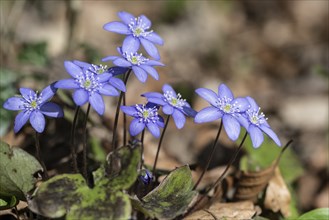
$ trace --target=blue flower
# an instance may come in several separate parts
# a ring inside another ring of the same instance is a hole
[[[139,179],[142,183],[143,182],[144,185],[149,185],[151,182],[153,178],[153,177],[152,173],[147,170],[148,169],[145,169],[141,170],[139,177]]]
[[[154,103],[159,105],[162,106],[162,111],[167,115],[172,115],[176,126],[180,130],[184,125],[186,121],[186,119],[184,115],[186,115],[190,117],[194,117],[196,113],[190,106],[186,101],[184,98],[183,100],[181,96],[178,92],[178,95],[171,86],[167,84],[165,84],[162,89],[163,90],[163,94],[157,92],[153,92],[145,93],[142,96],[146,97],[148,100],[148,102]]]
[[[82,61],[74,60],[73,63],[85,69],[95,73],[96,74],[104,74],[109,75],[109,78],[108,83],[112,85],[114,87],[121,91],[126,92],[126,88],[124,82],[120,79],[113,76],[115,76],[123,74],[127,72],[128,68],[120,67],[114,67],[108,68],[107,65],[105,65],[99,64],[101,65],[90,64]]]
[[[266,133],[278,146],[281,146],[281,143],[279,139],[270,126],[267,122],[267,119],[263,113],[264,112],[260,112],[260,108],[257,104],[254,99],[250,97],[246,97],[250,105],[250,108],[245,112],[245,116],[248,121],[248,122],[247,126],[244,126],[247,130],[249,134],[252,141],[253,147],[257,148],[261,145],[264,140],[264,137],[262,132]]]
[[[99,115],[104,115],[105,107],[102,95],[111,96],[118,96],[119,94],[115,87],[109,84],[109,81],[112,75],[108,73],[99,74],[95,73],[95,70],[91,70],[88,68],[82,68],[78,65],[70,61],[65,61],[64,65],[67,71],[72,77],[72,78],[60,80],[55,84],[55,88],[66,89],[75,89],[75,92],[73,94],[73,99],[76,105],[81,106],[88,102],[89,102]],[[123,89],[122,85],[117,87]]]
[[[141,43],[144,48],[150,56],[159,61],[160,57],[157,49],[154,44],[163,45],[164,42],[162,38],[152,30],[149,30],[151,26],[151,22],[146,16],[142,15],[136,18],[131,14],[127,12],[122,11],[118,12],[118,16],[123,22],[113,21],[115,22],[110,22],[104,25],[103,28],[108,31],[117,33],[127,35],[123,42],[123,51],[128,51],[137,52]]]
[[[195,123],[201,123],[210,122],[222,118],[224,128],[228,136],[231,140],[236,141],[239,136],[240,132],[240,124],[246,125],[246,120],[241,114],[247,110],[249,106],[249,104],[246,98],[234,98],[233,94],[229,88],[225,84],[221,84],[218,88],[218,95],[213,91],[209,89],[203,88],[196,89],[196,93],[212,105],[205,108],[198,112],[194,119]]]
[[[126,114],[130,116],[135,117],[134,118],[131,123],[129,129],[129,131],[132,136],[136,136],[137,135],[143,131],[146,126],[150,132],[153,136],[158,138],[160,135],[160,131],[159,127],[164,127],[164,121],[162,117],[158,115],[158,107],[151,103],[149,103],[146,105],[137,104],[134,106],[121,106],[121,110]]]
[[[147,73],[151,75],[154,79],[158,80],[159,78],[158,72],[156,70],[153,66],[165,66],[161,62],[153,60],[146,59],[142,54],[138,54],[137,52],[123,52],[122,48],[118,48],[118,52],[119,52],[121,56],[109,56],[102,59],[103,62],[108,61],[112,61],[115,66],[126,68],[131,68],[138,79],[140,82],[145,83],[148,77]]]
[[[21,112],[16,116],[14,126],[14,132],[17,133],[26,123],[29,119],[32,126],[38,133],[43,133],[45,126],[45,119],[44,115],[57,118],[59,117],[63,117],[63,110],[56,104],[52,102],[48,102],[54,95],[56,91],[53,85],[49,85],[39,93],[32,90],[28,88],[20,88],[21,96],[15,96],[7,99],[3,105],[4,108],[8,110],[18,111],[21,110]]]

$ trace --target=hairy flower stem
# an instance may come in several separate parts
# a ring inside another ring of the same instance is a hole
[[[39,134],[38,132],[35,132],[35,141],[36,153],[36,157],[37,159],[40,163],[43,169],[43,176],[46,181],[49,178],[46,166],[45,166],[44,162],[41,157],[41,151],[40,147]]]
[[[118,123],[119,116],[121,103],[124,95],[125,93],[121,91],[120,94],[116,110],[115,118],[114,123],[113,129],[112,146],[112,150],[115,150],[117,148],[116,139],[116,135]],[[129,69],[124,79],[124,84],[126,85],[131,72],[131,69]],[[126,129],[125,127],[124,129]],[[126,133],[125,131],[124,133]],[[125,143],[125,140],[124,141]]]
[[[75,144],[75,133],[77,122],[78,117],[80,109],[80,106],[77,106],[76,108],[74,117],[71,129],[70,146],[71,144],[71,154],[73,166],[73,169],[75,173],[78,173],[79,171],[77,163],[77,154]]]
[[[141,137],[141,158],[140,165],[140,169],[142,169],[144,164],[144,154],[143,156],[144,152],[144,140],[145,128],[142,132]]]
[[[216,149],[216,145],[218,141],[222,128],[223,124],[222,119],[221,121],[218,132],[216,136],[215,140],[213,144],[211,152],[208,158],[207,163],[202,172],[199,178],[193,188],[193,190],[195,190],[201,181],[210,164],[211,161]]]
[[[152,174],[155,178],[155,172],[157,163],[160,150],[161,145],[163,140],[164,135],[169,122],[170,116],[171,115],[168,115],[166,120],[165,125],[162,132],[159,142],[157,150],[156,155],[153,166],[152,170]]]
[[[87,164],[87,123],[90,110],[90,102],[88,105],[86,114],[84,124],[83,141],[83,169],[82,173],[87,183],[89,178],[88,179]]]

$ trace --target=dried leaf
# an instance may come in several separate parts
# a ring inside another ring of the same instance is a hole
[[[282,216],[286,217],[290,216],[290,208],[291,196],[287,186],[281,175],[279,168],[277,167],[275,170],[274,176],[270,179],[266,192],[264,204],[265,208],[272,210],[273,212],[277,212],[279,211],[284,215]]]
[[[200,210],[184,218],[186,220],[190,220],[201,219],[199,220],[218,219],[232,220],[241,219],[251,219],[256,213],[255,207],[251,201],[243,201],[245,202],[227,203],[216,203],[212,205],[209,209],[204,210]]]

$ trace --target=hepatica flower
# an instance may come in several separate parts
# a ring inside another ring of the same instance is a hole
[[[249,123],[246,127],[252,141],[253,147],[257,148],[258,147],[259,147],[264,140],[264,137],[262,132],[266,133],[278,146],[281,146],[281,143],[279,139],[270,126],[267,122],[267,119],[263,113],[264,112],[260,112],[260,108],[257,104],[254,99],[250,97],[246,97],[250,105],[250,107],[245,113],[245,115]]]
[[[135,136],[142,132],[145,128],[146,127],[150,132],[153,136],[158,138],[160,135],[160,129],[159,127],[163,128],[164,126],[164,122],[163,118],[159,115],[158,114],[158,107],[153,104],[149,103],[145,105],[137,104],[133,106],[121,106],[121,110],[126,114],[130,116],[135,117],[134,118],[131,123],[129,129],[129,133],[133,136]]]
[[[59,117],[63,117],[63,112],[61,108],[56,104],[48,101],[54,96],[56,90],[53,85],[49,85],[39,93],[32,90],[28,88],[20,88],[21,96],[15,96],[7,99],[3,105],[4,108],[8,110],[21,111],[15,118],[14,127],[14,132],[17,133],[26,123],[29,119],[32,126],[38,133],[43,133],[45,126],[45,119],[44,115],[57,118]]]
[[[123,42],[123,51],[129,51],[136,52],[139,48],[141,43],[144,48],[150,56],[159,61],[160,57],[157,49],[154,44],[163,45],[164,42],[162,38],[152,30],[149,30],[151,26],[151,22],[146,16],[142,15],[136,18],[131,14],[127,12],[122,11],[117,14],[122,21],[123,22],[113,21],[115,22],[110,22],[104,25],[103,28],[108,31],[117,33],[127,35]]]
[[[165,84],[162,89],[163,90],[163,94],[156,92],[152,92],[146,93],[142,95],[148,99],[148,102],[154,103],[159,105],[162,106],[162,111],[167,115],[172,115],[173,118],[176,126],[180,130],[184,125],[186,121],[185,115],[190,117],[194,117],[196,113],[190,106],[186,101],[184,98],[183,100],[181,96],[178,92],[178,95],[171,86],[167,84]]]
[[[103,70],[99,70],[99,66],[92,66],[93,70],[86,68],[81,68],[82,64],[77,65],[76,63],[69,61],[65,61],[64,65],[67,71],[72,77],[72,78],[60,80],[55,85],[56,88],[67,89],[74,89],[73,98],[76,105],[81,106],[88,102],[89,102],[99,115],[104,115],[105,107],[102,95],[111,96],[118,96],[120,93],[115,89],[125,90],[124,85],[119,85],[113,86],[114,82],[110,86],[109,80],[111,79],[112,75],[108,73],[102,73]]]
[[[245,125],[246,123],[244,118],[241,114],[247,110],[249,106],[249,104],[246,98],[234,98],[233,94],[229,88],[225,84],[221,84],[218,88],[218,94],[211,90],[206,88],[200,88],[196,90],[196,93],[212,105],[205,108],[198,112],[194,119],[195,123],[201,123],[210,122],[222,118],[223,125],[226,132],[228,136],[231,140],[236,141],[239,136],[240,130],[240,123]]]
[[[121,48],[118,48],[118,52],[119,52],[121,56],[109,56],[102,59],[103,62],[108,61],[112,61],[114,65],[124,68],[131,68],[138,80],[144,83],[146,82],[148,75],[146,74],[150,74],[154,79],[158,80],[159,78],[158,72],[156,70],[153,66],[165,66],[161,62],[153,60],[148,59],[141,54],[139,54],[136,52],[122,52],[125,51]]]

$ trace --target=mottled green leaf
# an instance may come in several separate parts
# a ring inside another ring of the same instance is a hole
[[[0,196],[0,210],[1,210],[9,209],[17,205],[19,201],[20,200],[17,200],[15,196]]]
[[[129,188],[136,180],[138,175],[137,170],[140,159],[140,146],[127,146],[118,149],[111,154],[109,163],[101,167],[93,173],[95,187],[89,188],[83,178],[80,174],[65,174],[57,176],[45,182],[39,187],[30,203],[31,210],[46,217],[55,218],[61,217],[65,215],[67,219],[114,219],[129,219],[131,212],[131,205],[129,197],[120,190]]]
[[[26,200],[25,195],[34,188],[37,180],[34,176],[34,174],[42,169],[42,168],[38,161],[32,156],[20,148],[16,148],[10,147],[7,143],[0,141],[0,195],[7,196],[14,196],[21,200]]]
[[[192,191],[193,185],[190,168],[186,165],[178,168],[172,171],[160,184],[160,185],[140,200],[136,199],[132,199],[133,205],[138,209],[148,216],[152,218],[165,219],[172,219],[186,212],[187,209],[197,194],[197,191]]]
[[[308,212],[299,217],[298,220],[328,220],[329,218],[329,208],[320,208]]]

